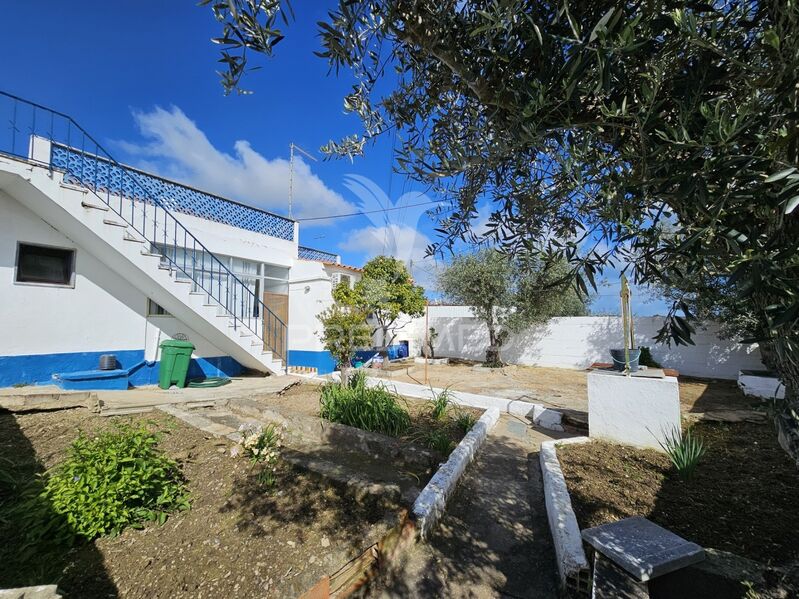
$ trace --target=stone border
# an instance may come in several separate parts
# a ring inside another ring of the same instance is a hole
[[[416,499],[412,508],[412,512],[417,522],[418,531],[422,538],[425,538],[444,513],[447,501],[454,491],[460,478],[469,464],[475,457],[490,431],[498,421],[500,413],[497,408],[493,407],[487,409],[450,455],[446,463],[442,464]]]
[[[449,363],[449,358],[426,358],[420,356],[414,357],[414,364],[423,364],[427,363],[429,365],[444,365]]]
[[[451,390],[450,388],[449,393],[456,404],[488,410],[492,409],[529,419],[538,426],[555,431],[563,431],[561,412],[535,403]],[[366,380],[368,385],[372,387],[382,385],[400,395],[427,400],[431,400],[445,389],[414,384],[367,376]]]
[[[548,441],[541,444],[540,459],[547,516],[552,537],[561,584],[565,588],[583,591],[590,586],[590,567],[584,551],[580,529],[572,507],[571,500],[563,473],[557,456],[556,447],[563,444],[585,443],[591,440],[587,437],[575,437],[567,439]]]
[[[393,437],[337,423],[327,421],[317,416],[309,416],[288,410],[266,405],[256,400],[244,399],[231,399],[224,402],[227,407],[239,414],[276,423],[285,427],[291,435],[295,435],[301,440],[313,443],[327,443],[345,445],[352,449],[357,449],[366,454],[400,462],[409,468],[419,467],[426,468],[435,467],[440,457],[424,448],[408,445]]]

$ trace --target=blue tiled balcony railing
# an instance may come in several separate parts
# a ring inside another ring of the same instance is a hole
[[[298,257],[301,259],[325,262],[336,263],[338,260],[338,256],[332,253],[303,246],[298,246]]]
[[[54,142],[51,147],[51,166],[67,171],[65,182],[84,186],[89,185],[98,190],[144,201],[150,198],[138,197],[143,187],[151,197],[158,199],[170,210],[289,241],[294,241],[294,221],[284,217],[254,208],[149,174],[131,167],[119,166],[110,161]],[[134,185],[133,178],[140,187]]]

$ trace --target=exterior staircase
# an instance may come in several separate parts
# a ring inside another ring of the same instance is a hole
[[[175,217],[172,211],[139,182],[137,172],[116,162],[70,118],[37,105],[31,105],[49,136],[40,135],[36,125],[27,128],[32,134],[27,139],[27,151],[20,151],[20,141],[9,148],[0,148],[0,190],[6,191],[45,221],[77,243],[142,292],[219,349],[246,367],[278,375],[285,374],[287,332],[285,324]],[[53,159],[56,150],[80,155],[80,168],[56,168]],[[66,119],[67,140],[55,139],[56,119]],[[68,145],[70,133],[74,140],[80,140],[80,147],[91,147],[94,152],[88,153]],[[23,100],[0,92],[0,96],[13,98],[16,117],[18,104],[30,105]],[[25,129],[12,122],[14,129]]]

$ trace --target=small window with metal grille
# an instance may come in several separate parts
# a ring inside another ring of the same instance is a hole
[[[69,287],[74,287],[75,263],[75,249],[37,245],[19,242],[18,246],[15,277],[15,283]]]

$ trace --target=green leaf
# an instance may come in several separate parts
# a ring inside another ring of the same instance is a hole
[[[769,29],[764,32],[763,37],[765,43],[771,46],[777,50],[779,50],[780,46],[780,40],[777,34],[773,29]]]
[[[789,199],[786,204],[784,211],[785,214],[791,214],[795,208],[799,205],[799,194]]]
[[[773,174],[765,179],[764,183],[771,183],[782,179],[792,174],[797,170],[795,167],[792,167]]]

